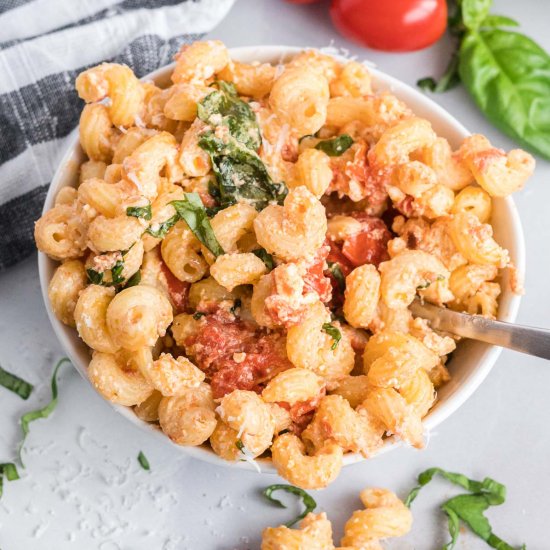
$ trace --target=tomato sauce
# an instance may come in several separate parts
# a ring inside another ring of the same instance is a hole
[[[191,283],[183,282],[176,278],[162,259],[160,263],[161,271],[166,281],[166,284],[170,299],[177,313],[181,313],[186,311],[188,295],[190,286]]]

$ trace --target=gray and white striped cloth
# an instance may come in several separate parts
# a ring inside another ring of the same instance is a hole
[[[111,61],[128,64],[139,77],[169,63],[181,44],[194,41],[213,28],[229,10],[234,0],[0,0],[0,271],[24,258],[34,250],[33,224],[40,214],[49,183],[65,148],[64,139],[77,124],[83,104],[74,90],[74,78],[84,69],[103,61]]]

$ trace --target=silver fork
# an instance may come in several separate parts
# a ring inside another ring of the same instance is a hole
[[[414,316],[423,318],[429,321],[432,328],[460,336],[477,340],[550,360],[550,330],[520,325],[488,319],[481,316],[457,312],[421,301],[417,297],[410,307]]]

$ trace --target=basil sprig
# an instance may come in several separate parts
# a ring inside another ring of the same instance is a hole
[[[126,215],[132,217],[140,218],[146,220],[152,220],[152,211],[151,202],[149,204],[143,207],[131,206],[126,208]]]
[[[21,427],[23,435],[18,450],[19,460],[22,466],[23,465],[22,454],[23,448],[26,438],[29,433],[29,424],[34,421],[39,419],[46,418],[51,414],[57,405],[58,399],[57,375],[60,368],[63,364],[71,361],[67,358],[62,358],[56,365],[53,371],[51,382],[51,387],[52,397],[50,401],[47,405],[40,409],[28,412],[21,417]]]
[[[472,480],[461,474],[449,472],[439,468],[431,468],[419,474],[418,485],[412,489],[405,501],[406,506],[410,507],[421,489],[432,480],[436,473],[452,483],[466,489],[471,494],[461,494],[450,499],[441,505],[441,509],[448,516],[448,525],[451,541],[443,546],[442,550],[451,550],[456,544],[460,531],[460,521],[465,524],[479,537],[486,542],[489,546],[498,550],[514,550],[514,548],[494,534],[491,525],[483,513],[491,506],[498,506],[505,502],[506,490],[505,486],[488,477],[481,481]],[[525,550],[525,544],[520,549]]]
[[[493,0],[456,0],[454,9],[449,18],[449,31],[457,38],[457,46],[444,74],[438,82],[431,78],[420,79],[417,84],[423,88],[436,92],[444,92],[462,81],[478,106],[487,118],[498,128],[521,144],[550,160],[550,118],[547,114],[550,109],[550,55],[531,39],[520,33],[507,30],[501,27],[517,26],[516,21],[504,16],[489,14]]]
[[[185,193],[184,199],[170,202],[174,207],[179,218],[185,221],[198,240],[216,256],[224,254],[224,250],[219,243],[214,232],[202,201],[198,193]]]
[[[315,145],[315,149],[321,150],[328,155],[332,157],[339,156],[349,149],[354,142],[354,140],[347,134],[342,134],[342,135],[329,139],[321,141]]]
[[[309,513],[314,511],[317,505],[315,500],[304,490],[294,486],[286,484],[276,484],[268,486],[263,492],[263,495],[274,504],[285,509],[287,507],[279,500],[273,497],[272,495],[275,491],[282,490],[295,495],[301,498],[305,508],[303,512],[293,520],[290,521],[285,524],[287,527],[291,527],[296,523],[302,519]]]
[[[33,389],[33,386],[18,376],[9,372],[5,370],[0,366],[0,385],[11,391],[16,394],[20,397],[25,400],[29,397]]]
[[[264,248],[260,248],[252,251],[252,253],[262,260],[269,271],[273,270],[275,264],[274,261],[273,256],[267,252]]]
[[[257,153],[235,139],[230,137],[223,139],[216,137],[213,132],[206,132],[199,140],[198,145],[210,155],[211,160],[218,187],[219,202],[223,209],[236,203],[241,199],[251,204],[258,210],[262,210],[271,202],[282,203],[288,192],[284,183],[277,183],[273,182],[264,164]]]
[[[4,476],[9,481],[19,480],[19,475],[15,463],[2,463],[0,466],[0,499],[3,494],[3,482]]]
[[[211,93],[199,102],[197,110],[198,118],[204,122],[214,127],[219,126],[227,127],[231,136],[248,148],[257,151],[261,144],[261,134],[255,115],[248,103],[240,99],[233,84],[219,80],[216,85],[219,89]]]
[[[150,471],[150,464],[147,458],[142,451],[140,451],[137,458],[138,462],[143,469],[147,471]]]
[[[333,344],[331,346],[331,350],[335,350],[337,347],[342,337],[341,331],[336,327],[330,323],[324,323],[322,326],[322,330],[330,336],[331,336],[333,340]]]

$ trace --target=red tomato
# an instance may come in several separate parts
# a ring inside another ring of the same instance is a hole
[[[424,48],[432,44],[440,38],[445,30],[447,22],[447,5],[446,0],[332,0],[330,12],[334,24],[344,36],[363,45],[376,49],[390,51],[410,51]]]
[[[300,4],[310,4],[315,3],[319,0],[287,0],[285,1],[289,3]]]

